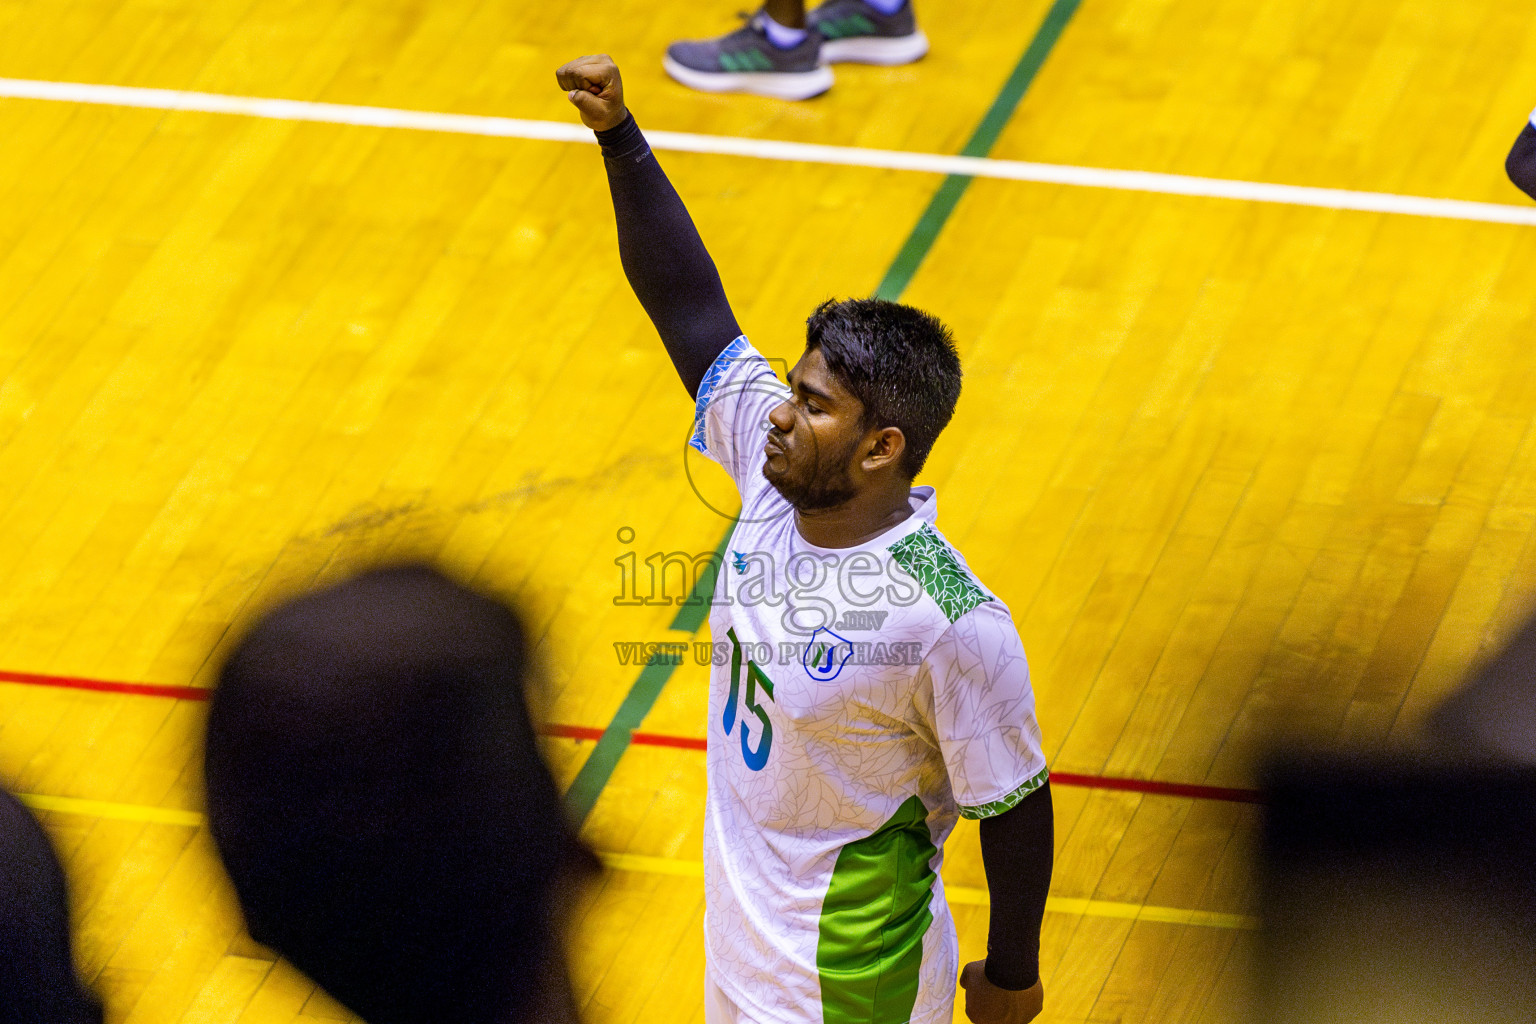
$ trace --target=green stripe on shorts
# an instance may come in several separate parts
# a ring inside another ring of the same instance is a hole
[[[823,904],[817,953],[824,1024],[908,1024],[915,1005],[923,956],[923,938],[934,917],[929,909],[935,878],[930,862],[937,853],[926,823],[927,809],[915,794],[878,831],[841,849]]]

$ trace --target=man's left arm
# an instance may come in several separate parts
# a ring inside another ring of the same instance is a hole
[[[962,974],[967,1017],[977,1024],[1025,1024],[1042,1012],[1043,990],[1039,972],[1040,928],[1053,865],[1054,831],[1051,795],[1027,660],[1018,633],[1006,607],[980,590],[951,595],[955,602],[975,602],[968,608],[950,606],[952,625],[932,646],[925,658],[926,680],[932,687],[931,723],[962,816],[979,820],[983,859],[991,896],[988,959],[967,965]]]
[[[1051,792],[1048,780],[1013,808],[980,821],[981,850],[991,899],[987,959],[966,964],[960,983],[966,991],[966,1013],[977,1024],[1024,1024],[1042,1012],[1043,986],[1039,968],[1039,936],[1053,867],[1054,823]]]

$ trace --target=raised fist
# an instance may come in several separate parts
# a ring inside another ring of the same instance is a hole
[[[1028,989],[1013,991],[996,987],[985,976],[985,961],[974,961],[965,966],[960,977],[960,987],[966,991],[965,1012],[968,1020],[977,1024],[1028,1024],[1042,1012],[1044,995],[1042,981],[1038,980]]]
[[[627,112],[623,100],[622,83],[619,70],[608,54],[581,56],[556,70],[557,81],[562,89],[566,90],[571,101],[577,108],[584,124],[594,130],[610,129],[624,122]]]

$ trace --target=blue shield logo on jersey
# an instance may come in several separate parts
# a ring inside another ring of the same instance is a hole
[[[813,680],[823,682],[836,679],[854,652],[853,645],[843,637],[823,627],[818,627],[813,634],[802,657],[802,662],[807,673]]]

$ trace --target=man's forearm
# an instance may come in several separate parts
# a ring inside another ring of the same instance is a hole
[[[604,155],[615,212],[621,261],[632,289],[650,317],[690,395],[696,395],[704,375],[721,351],[741,333],[726,297],[719,275],[682,201],[660,167],[632,116],[616,127],[596,133]]]
[[[1015,991],[1032,987],[1039,979],[1039,936],[1052,871],[1054,854],[1054,819],[1049,781],[1005,813],[980,821],[981,848],[990,897],[990,920],[985,975],[994,986]]]
[[[1506,170],[1512,182],[1524,192],[1536,200],[1536,128],[1528,121],[1515,142],[1506,161]]]

